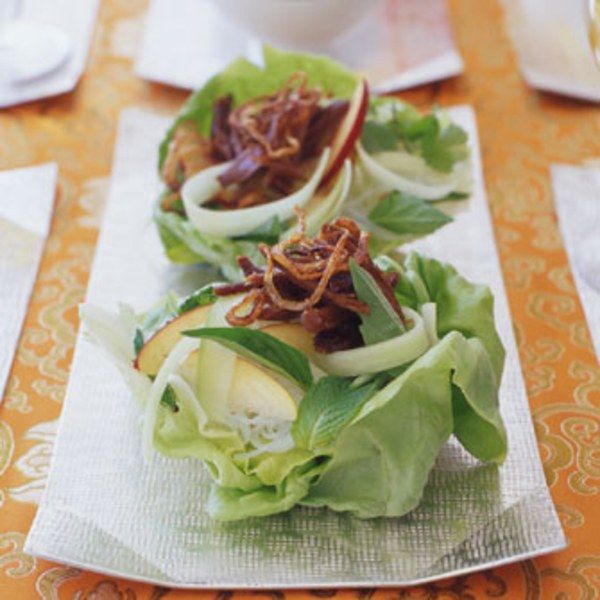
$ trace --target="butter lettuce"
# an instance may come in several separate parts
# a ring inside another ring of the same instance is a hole
[[[493,299],[488,288],[468,282],[447,264],[412,253],[400,264],[384,256],[378,260],[381,267],[401,273],[395,291],[400,303],[418,312],[426,305],[436,304],[437,337],[419,357],[390,371],[350,378],[327,375],[312,367],[313,381],[297,351],[279,341],[269,350],[267,360],[253,361],[277,376],[287,373],[284,356],[293,356],[299,367],[294,370],[296,382],[302,381],[297,416],[293,422],[267,423],[269,432],[276,430],[277,450],[266,444],[256,452],[247,426],[258,418],[250,415],[246,424],[240,415],[209,417],[214,398],[204,398],[181,386],[175,373],[171,379],[178,410],[157,404],[152,441],[155,450],[171,458],[196,458],[203,461],[214,482],[207,506],[203,507],[215,518],[226,521],[271,515],[301,505],[347,511],[360,518],[403,516],[418,505],[436,457],[452,434],[475,458],[500,465],[507,454],[507,439],[498,404],[498,391],[505,354],[494,326]],[[131,367],[132,344],[125,341],[125,333],[133,338],[132,314],[123,312],[116,322],[103,319],[102,314],[89,309],[81,312],[90,335],[113,352],[114,360],[144,407],[151,383]],[[225,336],[222,329],[208,330],[201,343],[223,343],[227,352],[243,349],[244,360],[254,360],[265,346],[264,334],[251,329],[231,328]]]
[[[350,98],[358,82],[356,75],[339,64],[324,56],[281,51],[266,45],[263,48],[263,65],[259,66],[243,58],[237,59],[222,71],[211,78],[204,86],[189,97],[177,118],[161,143],[159,154],[160,168],[166,156],[168,146],[176,126],[183,121],[192,120],[196,123],[199,130],[205,136],[209,135],[213,116],[212,109],[215,100],[226,95],[233,95],[234,105],[238,105],[255,97],[269,93],[281,87],[295,71],[303,71],[308,76],[308,86],[318,86],[338,98]]]

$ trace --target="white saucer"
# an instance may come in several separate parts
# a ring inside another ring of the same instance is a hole
[[[64,64],[72,51],[72,42],[70,36],[64,31],[57,27],[47,24],[24,20],[15,20],[0,24],[0,83],[17,83],[31,80],[47,74]]]

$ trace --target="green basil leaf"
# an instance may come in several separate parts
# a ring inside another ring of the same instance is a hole
[[[186,298],[180,303],[178,310],[180,315],[198,307],[212,304],[218,299],[214,292],[214,286],[211,284],[203,287]]]
[[[398,234],[426,234],[431,233],[453,220],[452,218],[422,199],[395,191],[391,193],[376,204],[369,214],[369,219],[375,224],[383,228]]]
[[[297,418],[292,427],[292,435],[298,447],[314,450],[324,451],[330,446],[340,431],[353,420],[367,400],[371,398],[380,386],[379,377],[359,387],[355,387],[352,379],[328,376],[319,380],[310,388],[300,404]]]
[[[364,269],[357,264],[355,260],[350,259],[350,269],[354,287],[357,297],[369,306],[370,311],[369,315],[361,315],[362,323],[360,327],[361,334],[366,345],[375,344],[400,335],[406,331],[400,318],[389,302],[372,276]]]
[[[216,328],[204,327],[194,330],[184,331],[183,335],[216,341],[240,355],[250,359],[290,379],[304,389],[309,388],[313,382],[313,378],[307,357],[297,349],[261,331],[239,327],[230,327]]]
[[[368,153],[374,153],[386,151],[392,151],[396,150],[399,139],[398,135],[394,128],[389,124],[369,120],[364,123],[361,138],[361,142],[363,146]]]

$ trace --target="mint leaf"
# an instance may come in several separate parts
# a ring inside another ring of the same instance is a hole
[[[450,193],[446,196],[440,199],[439,201],[455,201],[462,200],[468,198],[469,198],[470,194],[465,192],[460,192],[456,191],[458,192],[452,192]],[[436,203],[439,200],[435,200]]]
[[[248,241],[258,243],[262,242],[267,244],[272,245],[278,242],[282,229],[280,219],[275,215],[245,235],[234,238],[237,241]]]
[[[369,214],[369,219],[375,224],[383,228],[398,234],[426,234],[431,233],[453,220],[452,218],[422,199],[396,191],[391,193],[376,204]]]
[[[307,357],[297,349],[261,331],[249,329],[242,327],[230,327],[216,328],[205,327],[194,330],[184,331],[183,335],[204,339],[210,339],[219,343],[240,355],[265,366],[291,380],[304,389],[309,388],[313,382],[313,378]]]
[[[133,343],[134,347],[134,352],[136,356],[139,354],[144,344],[144,336],[142,330],[138,327],[135,332]]]
[[[170,385],[167,385],[161,397],[160,404],[165,407],[168,408],[174,412],[178,412],[179,408],[176,401],[176,397],[175,393],[173,389]]]
[[[355,260],[351,259],[349,264],[354,287],[357,297],[369,306],[370,311],[368,315],[360,315],[362,323],[360,327],[361,334],[366,345],[378,343],[400,335],[406,330],[400,318],[381,290],[374,278],[364,269],[357,264]]]
[[[385,116],[379,114],[376,105],[364,125],[361,140],[366,151],[372,153],[400,150],[422,157],[428,166],[440,172],[450,172],[455,164],[468,158],[468,135],[462,128],[453,123],[448,123],[446,119],[435,114],[421,115],[414,107],[406,106],[399,110],[386,111]]]
[[[451,124],[436,133],[429,132],[423,137],[422,144],[422,155],[428,165],[437,170],[444,172],[449,172],[453,169],[454,164],[467,158],[468,154],[468,150],[466,144],[468,137],[465,131],[455,124]]]
[[[179,315],[185,313],[195,308],[207,305],[212,304],[217,300],[217,296],[215,294],[213,285],[211,284],[203,287],[189,296],[181,302],[178,308]]]
[[[310,388],[300,404],[297,418],[292,427],[292,434],[297,446],[311,450],[324,451],[330,446],[340,431],[354,419],[366,401],[370,399],[379,387],[379,379],[375,379],[360,387],[353,387],[353,379],[329,376],[321,379]]]
[[[399,140],[398,134],[394,127],[389,123],[382,123],[368,120],[364,123],[361,138],[361,142],[367,153],[374,153],[386,151],[396,151]]]

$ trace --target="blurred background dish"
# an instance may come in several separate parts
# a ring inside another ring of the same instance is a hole
[[[600,68],[600,0],[588,0],[589,24],[589,38],[593,53],[598,67]]]
[[[239,26],[262,39],[285,47],[297,49],[317,49],[326,45],[332,40],[350,28],[368,14],[378,8],[383,0],[213,0],[214,4],[226,17]]]
[[[48,73],[64,64],[72,51],[72,41],[69,35],[59,27],[52,25],[22,18],[22,2],[18,0],[0,0],[0,82],[18,82],[30,80]]]

